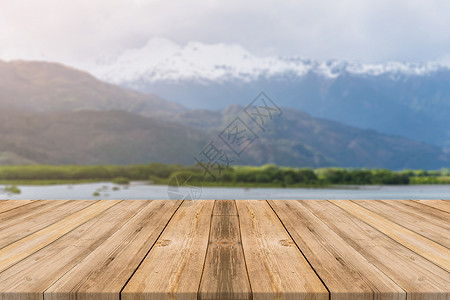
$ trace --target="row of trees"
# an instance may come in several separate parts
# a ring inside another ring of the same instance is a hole
[[[205,182],[230,185],[237,184],[249,185],[284,186],[305,186],[343,184],[355,185],[384,184],[436,183],[438,178],[443,178],[449,174],[448,169],[437,171],[409,170],[398,172],[382,169],[352,169],[332,168],[316,169],[279,167],[275,165],[267,165],[259,167],[245,166],[234,166],[225,170],[218,177],[205,176],[204,170],[193,166],[171,165],[152,163],[153,164],[120,166],[114,165],[80,166],[53,166],[43,165],[21,166],[0,166],[0,180],[6,181],[23,180],[109,180],[120,178],[127,180],[150,180],[155,183],[167,184],[176,175],[179,181],[188,180],[193,183]]]
[[[409,184],[409,176],[404,173],[398,173],[383,169],[379,170],[356,170],[334,169],[328,169],[323,172],[322,178],[327,182],[333,184],[344,184],[357,185],[380,184]]]
[[[173,173],[186,167],[175,165],[168,165],[154,163],[145,165],[137,165],[119,166],[115,165],[75,166],[57,166],[41,165],[19,166],[4,166],[0,167],[0,180],[111,180],[115,178],[122,177],[132,180],[148,180],[149,176],[155,176],[163,178],[167,178]]]

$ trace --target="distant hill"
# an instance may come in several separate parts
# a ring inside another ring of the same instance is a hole
[[[407,137],[450,149],[450,66],[433,63],[392,62],[376,64],[360,64],[352,62],[335,60],[325,61],[317,61],[295,56],[291,57],[259,57],[238,45],[222,44],[206,44],[194,42],[181,46],[165,39],[156,38],[149,41],[144,47],[125,51],[91,66],[89,70],[99,78],[112,83],[131,88],[141,92],[153,92],[164,98],[181,103],[188,108],[218,110],[233,104],[245,105],[260,91],[265,91],[281,106],[295,108],[309,113],[314,116],[330,119],[361,128],[373,129],[383,133]]]
[[[30,165],[35,164],[37,163],[31,160],[20,156],[15,153],[9,152],[1,152],[0,155],[0,165]]]
[[[33,62],[0,63],[0,72],[5,80],[0,81],[0,164],[25,164],[34,163],[57,164],[124,164],[153,162],[194,164],[199,151],[219,134],[232,119],[242,113],[242,106],[231,106],[221,111],[197,110],[187,110],[157,97],[140,94],[98,81],[88,74],[57,64]],[[440,148],[400,137],[384,135],[371,130],[364,130],[325,119],[315,118],[304,112],[294,109],[284,108],[284,114],[274,122],[270,131],[261,135],[240,158],[233,158],[234,163],[259,165],[270,163],[287,166],[318,167],[332,166],[351,167],[379,167],[395,169],[414,168],[435,169],[450,165],[450,156]]]
[[[269,163],[288,166],[299,166],[318,167],[333,166],[383,168],[399,169],[412,168],[437,169],[450,164],[450,155],[438,147],[401,137],[385,135],[372,130],[363,130],[337,122],[319,118],[315,118],[304,112],[294,109],[284,108],[284,113],[281,117],[274,120],[270,131],[259,134],[260,138],[247,150],[241,160],[237,159],[239,163],[259,165]],[[238,106],[231,106],[221,111],[193,110],[179,114],[172,119],[182,124],[202,128],[212,137],[216,137],[236,115],[242,112],[243,108]]]
[[[10,111],[0,115],[0,153],[8,153],[8,159],[3,159],[0,154],[0,164],[27,164],[31,163],[56,164],[125,164],[153,162],[195,164],[194,158],[209,141],[217,137],[218,133],[239,110],[235,107],[221,112],[200,112],[194,111],[173,117],[174,123],[153,118],[144,117],[121,111],[94,111],[37,113]],[[449,157],[441,149],[400,137],[391,137],[367,130],[362,130],[331,121],[314,118],[304,113],[292,110],[286,111],[282,118],[276,121],[271,131],[260,135],[260,138],[245,151],[241,158],[231,156],[236,164],[246,164],[259,165],[270,163],[287,166],[316,167],[334,166],[351,167],[381,167],[395,169],[414,168],[437,169],[450,163]],[[203,130],[194,127],[191,120],[204,120],[209,129]]]
[[[360,128],[375,130],[382,133],[402,136],[450,149],[450,70],[442,70],[425,75],[385,74],[374,76],[343,73],[335,78],[331,78],[312,73],[300,77],[289,74],[272,78],[262,77],[250,82],[242,82],[238,80],[232,80],[225,82],[199,82],[194,80],[175,82],[160,82],[141,85],[136,90],[143,92],[154,92],[161,96],[183,104],[191,108],[200,108],[213,110],[222,109],[234,103],[245,105],[252,100],[258,91],[264,91],[281,106],[302,110],[314,116],[333,120]]]
[[[143,115],[156,115],[160,113],[175,112],[180,112],[185,109],[180,105],[163,100],[155,95],[146,95],[115,86],[98,80],[88,73],[55,63],[19,61],[5,62],[0,60],[0,108],[18,109],[26,111],[43,112],[66,111],[96,110],[100,111],[120,110]]]
[[[121,111],[105,111],[56,112],[38,113],[10,111],[0,114],[0,152],[14,153],[19,156],[43,164],[126,164],[155,162],[192,164],[192,153],[196,153],[205,139],[200,131],[175,124],[148,118]]]

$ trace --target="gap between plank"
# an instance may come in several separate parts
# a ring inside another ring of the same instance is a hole
[[[77,267],[78,263],[71,266],[73,267],[69,269],[46,288],[43,292],[43,298],[41,299],[45,299],[45,293],[62,278],[71,271],[75,268]],[[125,223],[123,223],[122,227],[124,227],[138,214],[139,214],[140,211],[138,210],[131,216],[129,218]],[[119,228],[115,231],[110,233],[112,234],[107,238],[105,240],[102,244],[99,244],[97,248],[93,249],[90,253],[99,247],[105,242],[112,236],[122,229],[120,228]],[[90,254],[87,254],[80,262],[84,260]],[[155,200],[145,200],[143,201],[147,201],[151,202]],[[122,201],[126,201],[128,200],[124,200]]]
[[[270,204],[270,203],[266,198],[266,202],[275,214],[278,219],[290,238],[296,246],[299,251],[313,271],[321,282],[323,286],[324,286],[328,293],[328,299],[331,300],[331,293],[325,283],[316,271],[308,259],[304,254],[297,243],[293,238],[290,232],[289,232],[279,216],[276,211]],[[299,201],[297,200],[270,200],[273,201]]]
[[[366,207],[360,204],[354,200],[348,200],[355,204],[356,204],[362,208],[367,210],[381,217],[386,219],[391,222],[403,228],[424,238],[445,248],[449,249],[449,248],[438,241],[435,240],[424,235],[418,231],[411,229],[393,220],[395,219],[391,218],[387,217],[389,216],[383,216],[383,215],[376,212],[369,207],[369,208]],[[364,201],[381,201],[377,199],[378,200],[361,200]],[[369,224],[360,219],[360,220],[369,225],[372,227],[374,227]],[[389,205],[389,204],[385,202],[380,202],[386,204],[384,205]],[[410,199],[405,201],[414,201]],[[445,271],[450,272],[449,269]],[[421,254],[417,253],[418,254],[423,257]],[[430,206],[426,205],[424,205],[428,207]],[[412,251],[411,249],[406,247]]]
[[[202,272],[198,286],[197,291],[197,299],[201,298],[200,297],[200,289],[203,278],[203,276],[206,264],[206,260],[208,252],[208,250],[210,247],[210,238],[212,223],[212,219],[214,215],[214,210],[216,206],[217,200],[214,200],[214,204],[212,209],[211,212],[210,221],[210,225],[208,235],[208,243],[203,263]]]
[[[19,239],[8,244],[0,248],[0,251],[5,248],[27,237],[47,228],[47,227],[51,226],[65,218],[70,216],[76,213],[93,205],[99,201],[101,200],[91,200],[93,201],[92,204],[87,205],[86,207],[79,210],[75,211],[71,214],[70,215],[62,216],[61,219],[54,221],[56,222],[51,223],[44,227],[36,231],[30,233],[24,236]],[[24,206],[32,204],[34,202],[43,201],[49,201],[47,200],[31,200],[34,201],[27,204],[20,206],[16,207],[12,209],[11,210],[24,207]],[[76,200],[66,200],[67,202],[65,203],[68,203],[70,201],[78,201]],[[55,241],[59,240],[59,238],[55,240]],[[81,223],[80,227],[82,225]],[[61,235],[60,239],[62,237]],[[53,243],[52,241],[51,245]],[[44,249],[46,247],[45,245]]]
[[[432,208],[438,211],[443,212],[449,214],[450,214],[450,212],[435,205],[431,205],[424,202],[427,201],[435,201],[434,199],[432,200],[414,200],[414,199],[410,201],[413,201],[424,206]],[[450,200],[442,199],[436,200],[438,201],[450,201]]]
[[[31,252],[27,255],[16,261],[12,264],[3,269],[0,270],[0,273],[5,271],[12,267],[18,263],[23,260],[44,248],[54,243],[63,237],[77,228],[101,214],[112,207],[123,201],[124,200],[95,200],[97,201],[81,210],[77,211],[70,215],[65,217],[58,221],[45,227],[40,230],[30,234],[15,242],[10,244],[4,248],[0,249],[0,253],[9,247],[11,247],[15,244],[20,242],[34,235],[37,235],[39,232],[44,231],[60,222],[64,220],[69,219],[75,215],[80,214],[84,211],[87,210],[96,204],[102,201],[116,201],[117,203],[111,205],[99,213],[92,213],[94,215],[80,223],[74,225],[74,227],[44,245],[42,247]],[[83,214],[78,217],[83,217]]]
[[[43,200],[0,200],[2,201],[6,201],[4,202],[11,201],[28,201],[27,203],[13,207],[3,211],[0,211],[0,214],[16,209],[20,207],[22,207],[30,204],[34,202],[41,201]]]
[[[239,237],[241,241],[240,247],[241,247],[243,255],[245,268],[249,285],[250,291],[250,300],[254,299],[253,298],[253,290],[252,288],[248,270],[247,262],[244,250],[243,249],[243,243],[241,230],[241,226],[239,212],[237,208],[236,200],[233,200],[236,211],[238,221]]]
[[[185,201],[186,200],[182,200],[179,205],[174,211],[165,225],[161,231],[153,244],[149,249],[140,262],[137,266],[136,268],[127,280],[124,285],[121,289],[119,293],[119,300],[122,300],[122,293],[125,288],[137,271],[151,251],[167,227],[169,223],[170,223],[174,216]],[[177,201],[175,200],[166,200],[169,201]]]
[[[210,243],[211,232],[213,224],[212,220],[214,216],[218,217],[219,215],[220,217],[227,216],[236,216],[238,221],[237,224],[239,233],[240,247],[242,251],[245,269],[250,290],[249,300],[253,299],[253,294],[251,286],[245,254],[243,248],[242,241],[242,237],[240,224],[239,213],[237,208],[236,201],[237,200],[233,199],[233,205],[236,211],[236,215],[232,214],[216,215],[214,213],[216,206],[218,200],[214,200],[214,205],[211,214],[211,218],[209,230],[208,240],[208,244],[202,270],[202,275],[199,283],[197,295],[197,299],[200,300],[201,292],[200,288],[202,283],[205,269],[206,265],[207,254],[211,244]]]
[[[347,213],[358,219],[387,237],[403,247],[416,254],[422,257],[426,260],[430,262],[438,267],[443,270],[450,273],[450,270],[431,259],[425,256],[421,253],[411,248],[392,237],[378,228],[373,224],[367,222],[358,216],[340,206],[333,201],[340,201],[338,200],[328,201],[331,203],[340,209],[341,209]],[[434,241],[427,238],[422,235],[417,233],[382,216],[350,200],[346,200],[359,207],[363,210],[366,210],[373,214],[374,214],[391,222],[407,231],[417,235],[449,251],[449,249]]]

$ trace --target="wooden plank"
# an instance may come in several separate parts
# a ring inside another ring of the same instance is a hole
[[[0,250],[0,272],[4,270],[51,243],[62,236],[89,220],[100,214],[109,208],[120,202],[119,200],[101,200],[88,207],[69,216],[64,218],[59,221],[32,234],[1,249]]]
[[[412,209],[416,210],[418,214],[422,215],[426,218],[429,218],[429,221],[434,223],[439,224],[442,226],[445,226],[445,228],[450,229],[450,225],[448,221],[449,217],[449,214],[441,210],[433,208],[433,207],[426,205],[425,205],[420,202],[412,200],[394,200],[397,201],[403,204],[412,210]]]
[[[121,300],[140,299],[197,299],[197,295],[201,278],[202,271],[207,249],[212,210],[214,205],[214,201],[197,200],[192,203],[184,201],[154,246],[124,289],[121,294]]]
[[[0,200],[0,213],[2,213],[21,206],[26,205],[35,201],[37,200]]]
[[[239,221],[235,204],[233,200],[216,200],[213,212],[208,247],[201,281],[199,291],[199,299],[251,299],[251,291],[242,248],[239,225]],[[230,214],[235,213],[235,215]]]
[[[33,215],[37,212],[44,211],[60,205],[68,200],[60,200],[50,201],[38,200],[32,202],[25,205],[21,205],[19,206],[4,212],[0,214],[0,228],[4,229],[14,224],[20,223],[22,219],[29,217]]]
[[[417,233],[447,248],[450,248],[450,217],[448,214],[409,200],[392,200],[380,201],[382,200],[370,201],[358,200],[354,202],[361,206],[394,222],[399,225]],[[437,218],[431,214],[426,213],[427,209],[432,210],[442,215],[438,218]]]
[[[376,266],[384,273],[406,291],[408,300],[424,299],[449,299],[450,295],[450,273],[439,267],[433,263],[395,241],[349,213],[328,201],[305,201],[301,203],[310,210],[332,230],[338,234],[342,239],[365,257],[368,261]]]
[[[44,292],[44,300],[69,300],[74,298],[81,299],[98,299],[100,294],[102,299],[119,299],[121,290],[154,244],[182,201],[158,200],[147,202],[145,207],[140,208],[138,213],[134,216],[115,233],[102,244],[94,250],[81,262],[73,268]]]
[[[296,246],[271,208],[266,201],[245,200],[236,201],[239,216],[243,248],[252,292],[253,299],[329,299],[329,293]]]
[[[320,277],[331,294],[331,298],[336,300],[345,299],[406,299],[406,293],[399,286],[342,239],[315,215],[298,201],[290,200],[270,200],[270,204],[308,261]]]
[[[216,200],[214,206],[213,215],[218,215],[216,216],[225,215],[230,215],[237,216],[237,211],[236,207],[235,202],[234,200]]]
[[[22,206],[9,213],[15,212],[12,214],[3,214],[4,218],[0,217],[0,249],[25,237],[54,223],[65,217],[83,209],[90,205],[94,204],[97,200],[53,200],[51,201],[36,202],[39,206],[33,204]]]
[[[415,201],[420,203],[434,208],[445,212],[450,213],[450,200],[415,200]]]
[[[450,249],[447,248],[414,232],[387,219],[349,200],[329,200],[334,204],[345,210],[354,216],[360,219],[401,244],[450,272]]]
[[[121,229],[130,219],[146,206],[146,201],[136,200],[127,200],[119,203],[113,206],[109,209],[91,219],[50,244],[4,271],[0,273],[0,299],[19,300],[42,300],[44,296],[44,292],[56,281],[82,261],[93,251],[100,246],[117,231]],[[101,295],[96,295],[100,298]]]

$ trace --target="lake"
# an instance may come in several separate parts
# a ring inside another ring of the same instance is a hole
[[[9,194],[0,192],[0,199],[178,199],[182,198],[207,199],[450,199],[450,185],[423,185],[393,186],[367,186],[328,188],[319,189],[315,188],[217,188],[188,188],[184,187],[179,189],[162,185],[149,185],[143,182],[133,182],[127,186],[119,186],[105,181],[105,183],[96,183],[67,185],[34,186],[20,185],[21,194]],[[93,196],[93,192],[98,192],[100,196]],[[0,185],[0,191],[3,191],[4,186]]]

